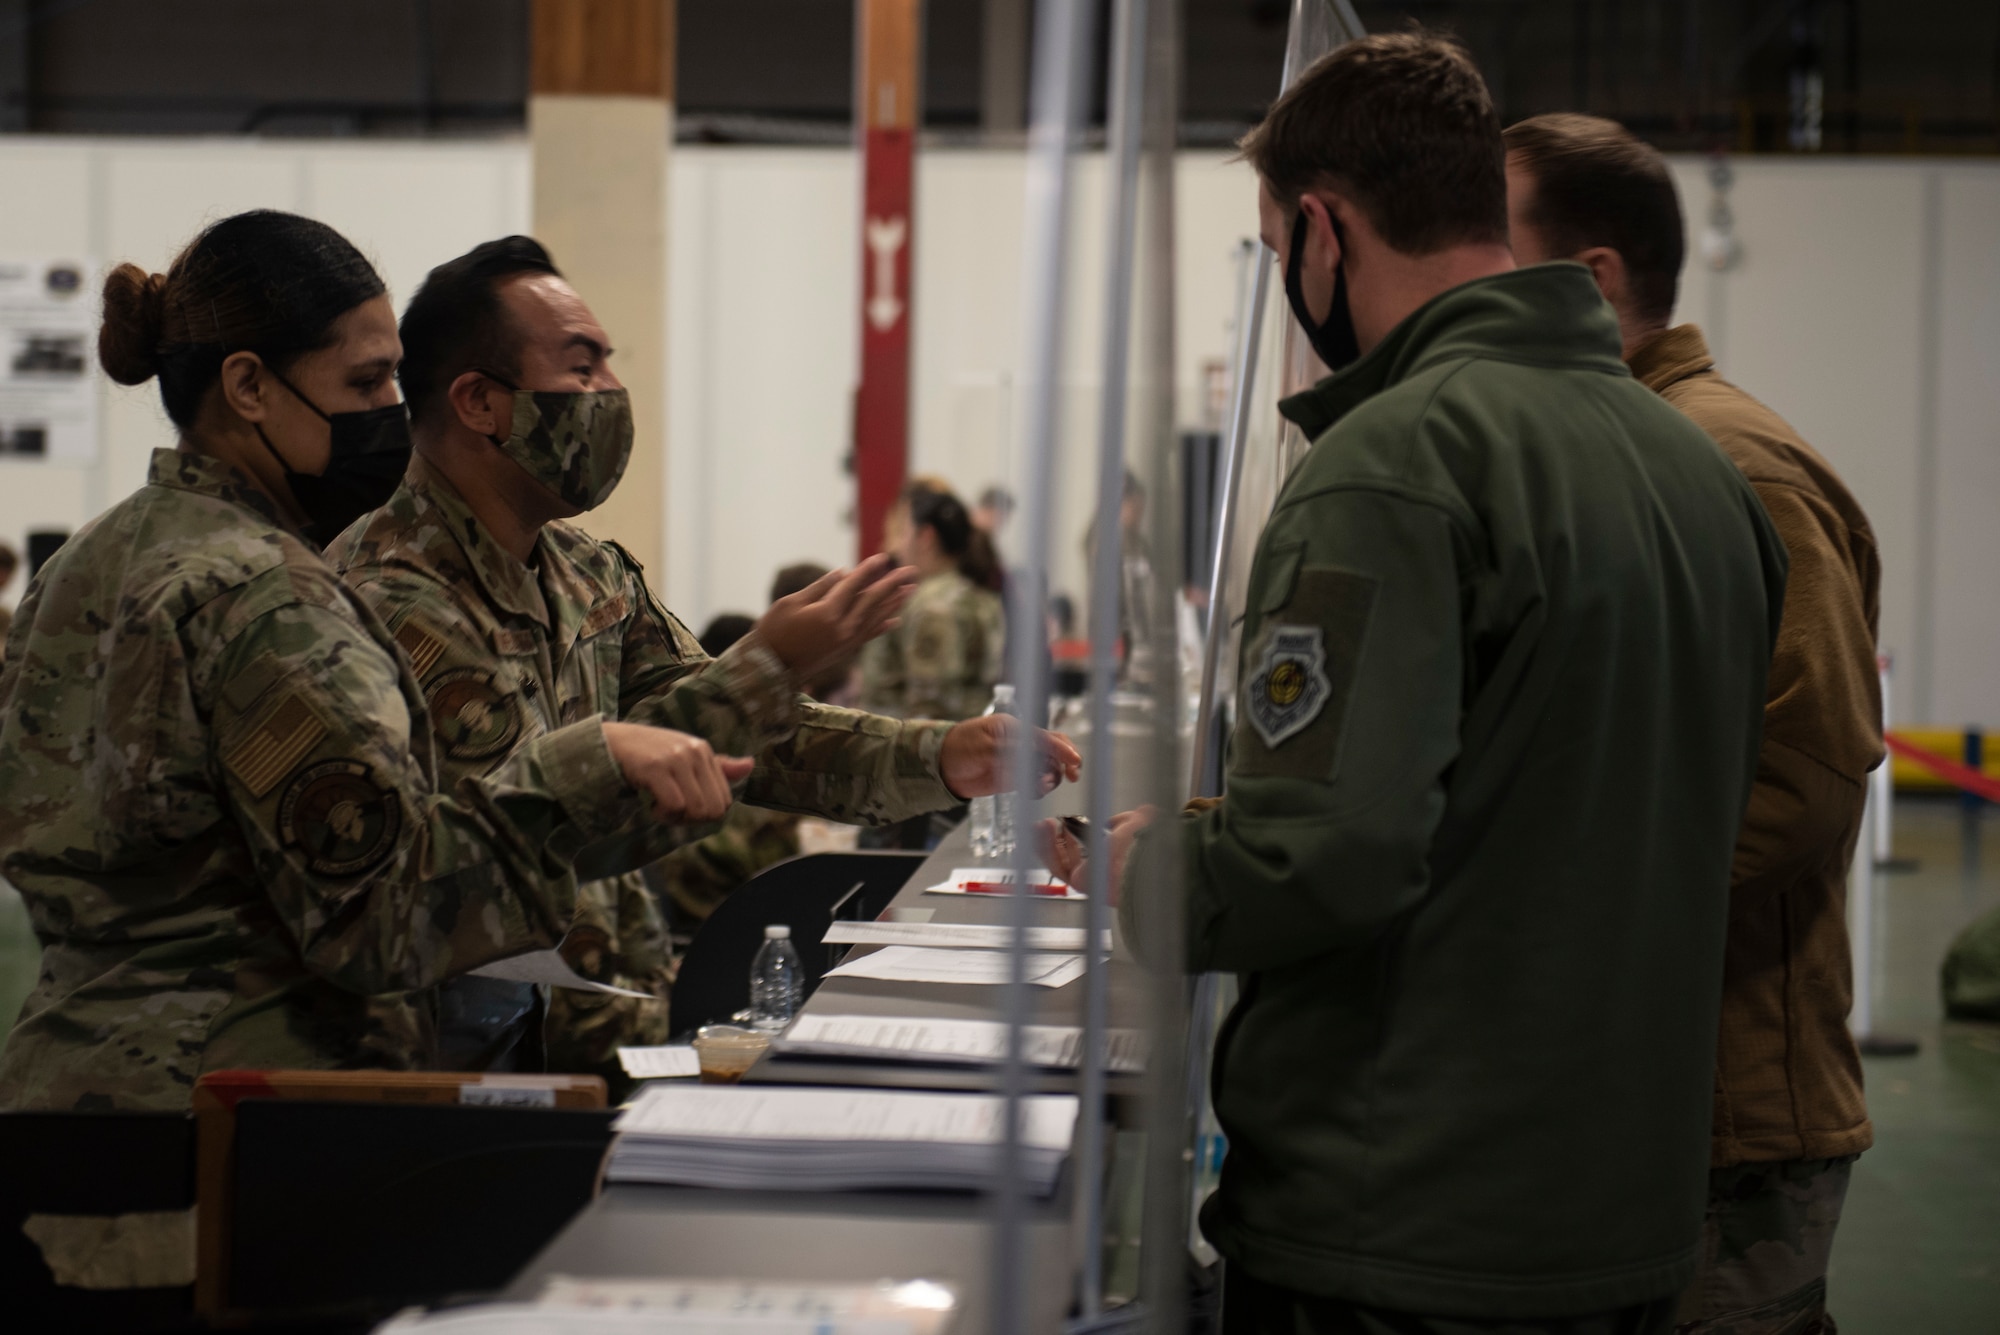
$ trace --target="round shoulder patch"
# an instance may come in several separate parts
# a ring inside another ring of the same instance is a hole
[[[462,760],[482,760],[504,755],[513,745],[521,733],[520,713],[514,694],[500,690],[493,672],[480,667],[461,667],[439,672],[426,685],[426,697],[434,728],[450,757]]]
[[[349,760],[332,760],[313,765],[297,775],[286,790],[278,810],[278,828],[285,843],[302,851],[310,870],[322,876],[343,877],[363,874],[381,863],[393,848],[400,829],[401,809],[397,799],[377,783],[368,764]]]

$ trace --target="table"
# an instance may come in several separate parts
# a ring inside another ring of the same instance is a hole
[[[994,1020],[1003,1018],[1005,989],[997,986],[903,982],[842,976],[826,978],[803,1008],[803,1014]],[[1000,1076],[995,1067],[808,1056],[773,1052],[746,1073],[746,1083],[826,1084],[942,1090],[995,1089]],[[930,908],[937,923],[1005,924],[1011,905],[999,897],[927,894],[924,887],[946,881],[952,868],[973,865],[968,832],[962,824],[925,859],[888,908]],[[1109,966],[1110,1025],[1137,1028],[1143,1017],[1143,980],[1114,928],[1114,950]],[[1060,988],[1030,987],[1030,1023],[1082,1026],[1085,990],[1082,980]],[[1030,926],[1085,928],[1087,904],[1038,896],[1031,903]],[[1035,1092],[1074,1092],[1079,1078],[1074,1072],[1043,1071],[1030,1076]],[[1139,1077],[1112,1076],[1113,1093],[1137,1092]],[[875,951],[878,946],[855,946],[847,958]]]
[[[937,1279],[958,1285],[961,1309],[953,1335],[986,1335],[992,1299],[988,1277],[994,1250],[991,1201],[973,1194],[884,1192],[841,1193],[729,1191],[612,1183],[519,1276],[507,1296],[530,1300],[552,1275],[831,1280]],[[843,977],[826,979],[805,1007],[805,1013],[1000,1019],[1005,989],[975,985],[919,984]],[[1068,1171],[1053,1198],[1028,1202],[1026,1252],[1028,1329],[1057,1332],[1075,1294],[1074,1185]],[[745,1079],[765,1082],[959,1090],[996,1088],[998,1068],[772,1055]],[[890,906],[934,908],[933,922],[1004,923],[1011,906],[1000,898],[924,894],[924,887],[945,880],[953,867],[971,865],[969,833],[962,825],[924,861]],[[1109,976],[1111,1025],[1137,1026],[1143,1013],[1143,980],[1116,936]],[[1030,987],[1033,1023],[1081,1025],[1085,990],[1080,980],[1060,989]],[[1084,927],[1086,904],[1037,896],[1030,902],[1030,926]],[[1030,1081],[1036,1092],[1073,1092],[1078,1078],[1074,1072],[1037,1072]],[[1080,810],[1084,794],[1073,787],[1050,805],[1058,813]],[[1114,1076],[1107,1082],[1113,1096],[1138,1091],[1139,1077]]]

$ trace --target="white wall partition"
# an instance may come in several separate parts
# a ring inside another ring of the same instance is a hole
[[[2000,501],[2000,165],[1988,161],[1738,159],[1731,198],[1742,259],[1724,275],[1690,266],[1680,313],[1705,325],[1726,373],[1788,417],[1848,478],[1872,516],[1885,559],[1883,641],[1897,655],[1899,711],[1909,720],[2000,725],[2000,599],[1990,595]],[[696,626],[718,610],[757,610],[772,570],[791,559],[846,560],[854,548],[847,456],[855,359],[855,165],[847,150],[682,146],[673,156],[666,549],[645,556],[668,603]],[[378,259],[400,303],[431,266],[478,241],[527,226],[528,158],[522,142],[434,143],[12,138],[0,141],[0,257],[59,255],[162,266],[202,222],[248,206],[278,206],[326,218]],[[948,150],[925,153],[918,166],[911,465],[970,492],[1010,475],[1017,414],[1023,161],[1017,152]],[[1233,244],[1256,226],[1249,171],[1218,153],[1187,153],[1178,172],[1177,343],[1185,415],[1199,412],[1202,363],[1225,356],[1234,294]],[[1079,161],[1062,418],[1067,446],[1052,523],[1054,587],[1081,593],[1096,382],[1104,181],[1099,157]],[[18,545],[30,527],[73,527],[140,483],[148,450],[172,437],[152,391],[104,387],[102,462],[91,468],[0,459],[0,536]],[[1692,232],[1700,232],[1711,196],[1704,161],[1676,160]]]

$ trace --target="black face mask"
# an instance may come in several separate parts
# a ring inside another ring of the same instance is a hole
[[[1361,353],[1350,313],[1345,276],[1345,237],[1340,222],[1329,213],[1329,222],[1344,254],[1337,268],[1332,303],[1328,316],[1323,322],[1315,322],[1304,297],[1301,280],[1303,256],[1308,232],[1308,216],[1300,206],[1292,233],[1285,280],[1288,303],[1315,353],[1330,370],[1338,372],[1360,358]]]
[[[372,410],[327,414],[273,368],[273,377],[330,426],[331,448],[327,466],[320,475],[297,473],[275,449],[259,424],[257,430],[266,447],[284,470],[286,482],[306,519],[305,536],[322,548],[361,516],[385,504],[403,479],[413,449],[405,404],[399,403]]]

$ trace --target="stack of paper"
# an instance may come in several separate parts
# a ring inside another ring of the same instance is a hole
[[[822,939],[825,944],[898,944],[928,947],[1005,950],[1011,948],[1014,934],[1010,926],[995,924],[883,921],[836,921],[829,926]],[[1049,952],[1083,952],[1088,935],[1085,928],[1033,926],[1025,929],[1024,940],[1027,950]],[[1107,929],[1101,933],[1101,950],[1109,952],[1113,947],[1113,933]]]
[[[765,1335],[941,1335],[958,1308],[953,1287],[933,1282],[858,1284],[662,1279],[589,1279],[553,1275],[538,1300],[461,1306],[427,1314],[409,1310],[376,1329],[376,1335]]]
[[[1000,951],[891,945],[847,961],[826,973],[824,977],[854,977],[889,981],[943,983],[1001,986],[1010,982],[1010,955]],[[1053,988],[1065,986],[1084,975],[1084,961],[1080,954],[1031,953],[1024,957],[1025,980],[1030,984]]]
[[[995,1064],[1006,1059],[1007,1026],[999,1022],[927,1018],[911,1019],[806,1013],[776,1042],[780,1051],[814,1055],[861,1056],[894,1060]],[[1023,1028],[1022,1048],[1024,1061],[1036,1066],[1073,1069],[1082,1064],[1083,1030],[1075,1026],[1028,1025]],[[1106,1070],[1123,1073],[1143,1071],[1145,1057],[1144,1034],[1138,1030],[1112,1029],[1106,1034]]]
[[[990,1186],[1002,1153],[1005,1100],[994,1096],[808,1088],[653,1086],[618,1118],[607,1180],[742,1189],[841,1191],[875,1189],[977,1190]],[[1052,1192],[1072,1138],[1079,1102],[1071,1095],[1028,1097],[1021,1102],[1021,1167],[1024,1189],[1042,1196]]]

